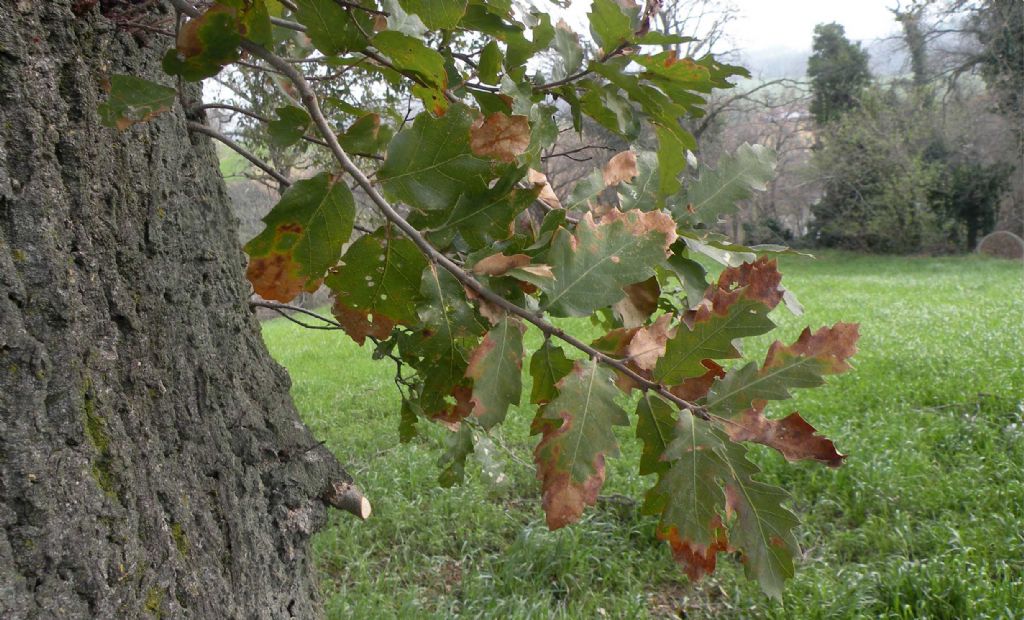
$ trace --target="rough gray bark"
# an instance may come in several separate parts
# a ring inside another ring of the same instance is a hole
[[[269,358],[248,305],[242,258],[212,146],[205,137],[188,135],[182,106],[152,122],[121,132],[99,126],[96,111],[109,73],[130,73],[169,83],[159,70],[159,57],[170,41],[162,37],[140,42],[100,14],[111,2],[0,0],[0,618],[309,618],[319,614],[308,544],[309,536],[324,522],[326,509],[320,497],[332,483],[349,480],[335,460],[301,424],[288,394],[288,375]],[[79,17],[71,6],[88,7]]]

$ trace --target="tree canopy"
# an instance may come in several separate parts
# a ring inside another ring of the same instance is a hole
[[[537,9],[503,0],[294,0],[222,0],[201,6],[173,0],[187,19],[163,62],[168,74],[189,82],[216,76],[226,65],[242,62],[272,76],[290,103],[265,123],[267,140],[277,149],[315,146],[327,154],[322,172],[296,181],[225,138],[280,182],[284,194],[265,220],[266,229],[246,245],[249,279],[261,297],[283,303],[324,284],[333,292],[335,321],[358,343],[372,343],[376,356],[396,364],[395,383],[402,396],[399,435],[407,440],[425,420],[452,431],[438,480],[450,485],[463,479],[467,456],[510,414],[533,413],[534,457],[549,528],[569,526],[596,502],[606,475],[606,459],[619,456],[620,427],[633,426],[643,449],[638,471],[655,477],[643,508],[660,519],[657,532],[692,579],[713,571],[719,553],[738,549],[747,572],[769,595],[780,596],[793,570],[797,521],[781,490],[761,480],[743,442],[766,444],[788,458],[840,466],[844,457],[798,413],[768,418],[768,407],[850,368],[858,326],[844,323],[803,332],[793,343],[773,343],[762,362],[744,359],[739,341],[774,329],[769,313],[781,304],[800,312],[792,293],[783,288],[775,255],[789,251],[779,246],[742,247],[713,231],[712,226],[770,178],[776,159],[769,150],[749,144],[684,178],[688,155],[697,145],[679,120],[701,115],[709,93],[746,72],[708,55],[689,59],[662,48],[687,41],[684,33],[666,33],[650,28],[659,4],[593,0],[589,14],[589,40]],[[632,145],[579,181],[568,195],[556,195],[541,172],[559,132],[580,130],[585,116]],[[174,88],[116,75],[103,113],[107,123],[126,129],[177,104]],[[363,110],[356,92],[379,79],[407,93],[407,113]],[[822,58],[838,57],[857,80],[866,79],[866,57],[830,26],[820,36]],[[354,227],[355,193],[365,196],[385,220],[375,229]],[[562,326],[571,318],[588,318],[604,335],[587,343]],[[856,94],[836,91],[838,74],[821,69],[830,107],[848,105]],[[523,346],[526,330],[539,331],[544,344],[532,353]],[[709,278],[702,260],[721,263],[720,276]],[[529,406],[524,404],[523,365],[530,370]],[[643,149],[640,136],[652,136],[658,147]],[[344,78],[345,90],[324,86]]]

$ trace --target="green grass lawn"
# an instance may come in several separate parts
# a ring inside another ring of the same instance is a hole
[[[788,584],[784,604],[766,599],[733,558],[722,558],[717,574],[691,585],[653,535],[654,522],[623,501],[606,501],[587,511],[581,523],[552,533],[546,530],[532,467],[528,407],[513,412],[497,439],[506,481],[498,487],[472,462],[464,486],[444,490],[435,483],[444,431],[428,427],[410,444],[398,445],[398,395],[391,380],[393,369],[336,332],[306,331],[280,319],[263,324],[269,349],[292,374],[294,400],[305,419],[346,465],[373,504],[375,514],[364,524],[337,512],[314,542],[328,614],[333,618],[442,617],[571,618],[1020,618],[1024,616],[1024,276],[1020,264],[976,258],[899,258],[828,254],[818,260],[783,257],[784,281],[807,307],[801,319],[777,308],[778,337],[791,341],[805,323],[815,327],[841,320],[861,322],[862,338],[854,372],[833,379],[827,387],[800,392],[791,407],[772,409],[776,416],[797,409],[850,457],[837,471],[809,463],[788,464],[776,453],[755,445],[750,455],[765,469],[765,479],[793,491],[792,506],[802,519],[797,577]],[[605,493],[639,498],[652,480],[635,475],[639,445],[628,429],[621,434],[623,458],[610,461]],[[770,341],[763,338],[747,348],[748,355],[761,359]]]

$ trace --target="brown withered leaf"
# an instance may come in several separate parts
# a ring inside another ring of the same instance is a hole
[[[667,257],[671,253],[670,248],[678,237],[675,221],[667,214],[657,211],[645,212],[638,215],[632,210],[624,212],[613,208],[608,214],[601,218],[600,226],[608,226],[617,221],[623,221],[629,232],[636,236],[643,236],[653,232],[664,234],[663,248]]]
[[[758,443],[774,448],[790,461],[807,460],[816,460],[832,467],[841,467],[846,456],[837,451],[832,441],[818,434],[816,429],[808,423],[796,411],[779,420],[768,419],[764,415],[765,401],[754,401],[753,407],[744,412],[740,418],[727,424],[725,429],[732,440],[737,442],[746,441]]]
[[[470,128],[470,148],[475,155],[492,158],[505,162],[514,162],[516,156],[523,154],[529,146],[531,135],[528,117],[521,115],[515,115],[509,116],[500,111],[483,118],[477,119]]]
[[[691,581],[697,581],[706,575],[713,573],[716,567],[717,553],[722,552],[729,552],[729,548],[727,532],[719,517],[715,517],[710,526],[710,531],[715,533],[712,543],[708,545],[701,545],[680,536],[678,529],[674,526],[666,528],[659,528],[656,534],[658,538],[668,543],[674,559],[682,568]]]
[[[453,431],[458,430],[462,420],[466,419],[472,412],[473,407],[472,400],[472,388],[464,384],[456,385],[452,390],[451,396],[455,403],[449,403],[443,410],[427,414],[430,419]]]
[[[643,282],[628,285],[622,289],[626,295],[622,300],[613,306],[613,310],[622,321],[625,327],[637,327],[644,324],[647,320],[657,309],[661,291],[657,278],[653,276]]]
[[[527,265],[517,269],[520,275],[527,275],[542,279],[550,279],[554,278],[554,274],[550,265],[541,264]]]
[[[777,306],[783,298],[786,292],[781,285],[781,273],[777,270],[777,261],[761,258],[752,263],[745,263],[737,267],[729,267],[722,272],[717,283],[709,287],[702,300],[698,303],[693,311],[684,315],[683,320],[691,330],[696,323],[708,320],[714,315],[727,315],[730,307],[741,298],[762,303],[770,310]]]
[[[743,297],[763,303],[770,309],[774,308],[782,301],[785,291],[781,284],[782,274],[778,271],[777,260],[762,257],[751,263],[745,263],[737,267],[731,267],[723,270],[718,281],[719,288],[729,291],[739,288],[744,288]]]
[[[614,329],[590,343],[595,349],[613,357],[620,358],[626,357],[629,346],[635,336],[641,328],[635,327],[633,328],[620,328]],[[615,369],[615,385],[623,392],[628,394],[631,390],[641,388],[635,380]],[[643,371],[630,360],[626,360],[626,365],[633,371],[643,374]]]
[[[605,186],[609,187],[625,181],[629,181],[638,175],[637,160],[636,153],[630,150],[619,153],[612,157],[604,167],[602,171]]]
[[[273,252],[265,256],[252,258],[247,266],[246,277],[251,283],[256,293],[266,299],[290,301],[307,288],[308,281],[300,275],[303,267],[293,258],[291,253]]]
[[[805,328],[795,343],[787,346],[777,341],[770,346],[761,372],[784,365],[788,360],[795,357],[812,358],[823,363],[822,374],[836,374],[844,372],[852,368],[847,360],[857,352],[856,344],[859,337],[859,325],[854,323],[844,323],[840,322],[831,327],[823,327],[812,333],[809,328]]]
[[[670,327],[672,315],[668,314],[663,314],[650,326],[639,329],[627,347],[626,352],[631,361],[639,368],[646,371],[653,370],[659,359],[664,356],[667,342],[674,332]]]
[[[479,296],[476,292],[469,288],[464,286],[463,288],[469,301],[477,303],[477,308],[480,314],[489,321],[491,325],[497,325],[508,313],[499,306]]]
[[[670,392],[674,395],[682,399],[693,402],[705,397],[708,393],[715,380],[724,377],[726,373],[724,367],[710,359],[705,359],[700,363],[709,370],[704,374],[698,377],[689,378],[685,380],[680,384],[670,388]]]
[[[528,171],[528,182],[535,186],[541,186],[537,199],[545,205],[553,209],[558,209],[562,208],[561,202],[553,190],[545,174],[531,168]]]
[[[531,257],[525,254],[516,254],[509,256],[502,253],[498,253],[493,255],[486,257],[475,263],[472,269],[474,274],[485,276],[500,276],[505,274],[511,270],[517,268],[524,267],[532,261]]]
[[[372,323],[369,314],[348,306],[336,299],[333,307],[332,312],[346,333],[358,344],[362,347],[367,337],[371,337],[382,340],[388,338],[397,323],[382,315],[374,315]]]

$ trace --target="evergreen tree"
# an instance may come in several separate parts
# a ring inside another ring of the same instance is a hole
[[[861,93],[870,83],[872,78],[868,65],[868,54],[860,45],[847,39],[844,27],[836,23],[816,25],[814,32],[813,53],[809,60],[808,70],[813,96],[811,111],[819,125],[824,125],[839,118],[843,113],[856,107]]]

